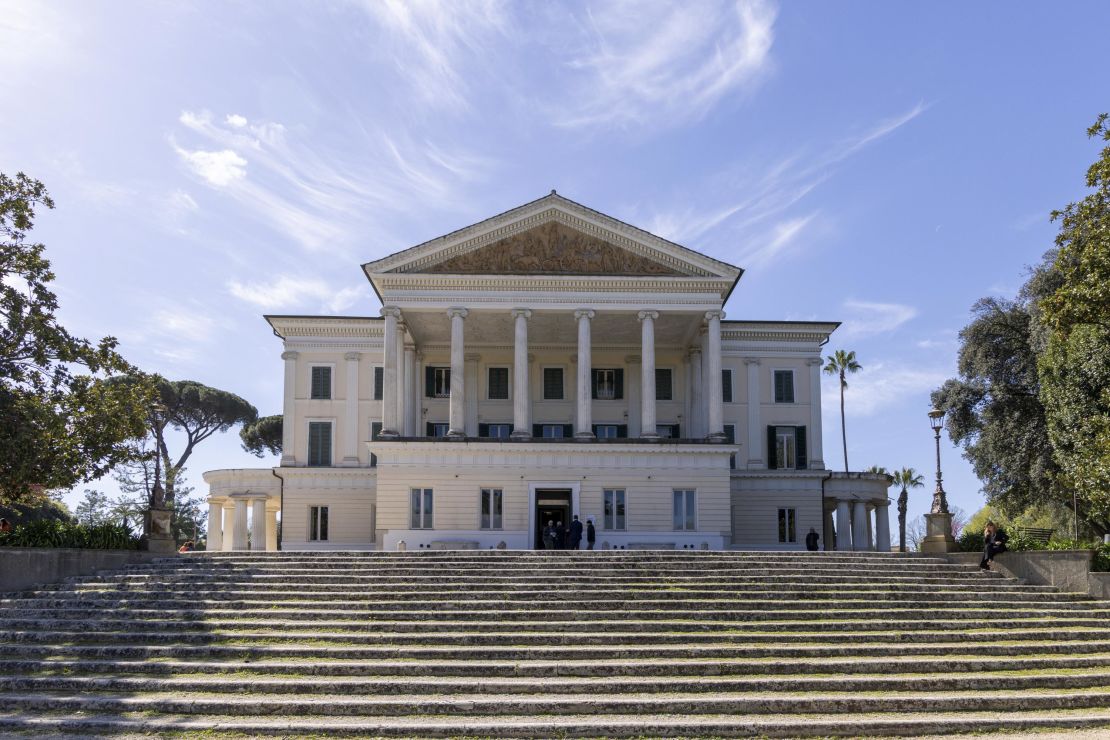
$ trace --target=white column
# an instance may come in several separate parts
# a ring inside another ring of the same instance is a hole
[[[464,308],[453,307],[446,312],[451,321],[451,374],[449,408],[449,419],[448,438],[466,438],[465,370],[464,321],[469,312]]]
[[[415,390],[418,386],[416,374],[415,346],[405,346],[403,354],[403,369],[406,405],[405,412],[402,417],[403,436],[411,437],[416,435],[416,418],[414,411],[419,404]]]
[[[707,414],[708,430],[707,438],[718,441],[725,441],[723,425],[722,371],[721,338],[721,321],[725,315],[723,311],[710,311],[705,314],[708,323],[707,340],[707,363],[709,365],[708,404]]]
[[[850,502],[842,499],[837,501],[836,514],[836,550],[841,551],[848,551],[852,549]]]
[[[357,465],[359,461],[358,448],[361,436],[359,428],[359,401],[358,396],[359,374],[359,364],[361,353],[357,352],[347,352],[344,356],[346,363],[346,386],[344,432],[344,455],[342,465]]]
[[[823,525],[821,549],[826,551],[833,550],[835,546],[835,540],[833,520],[834,516],[833,510],[827,510],[823,512],[822,520]]]
[[[633,438],[639,437],[641,433],[641,420],[640,416],[641,410],[640,367],[641,357],[637,355],[629,355],[624,358],[629,370],[626,374],[626,390],[628,401],[628,437]]]
[[[261,551],[265,550],[267,541],[266,502],[266,498],[256,498],[252,500],[251,527],[251,551]]]
[[[875,547],[878,552],[891,552],[891,544],[889,522],[889,503],[883,503],[875,507]]]
[[[593,310],[579,309],[574,312],[577,323],[577,372],[576,391],[577,411],[576,416],[575,437],[582,439],[593,439],[592,424],[592,394],[591,371],[592,366],[591,345],[591,321],[595,314]]]
[[[223,506],[222,502],[210,502],[207,526],[207,534],[206,551],[218,551],[222,549],[223,543],[223,528],[222,516]]]
[[[864,501],[857,501],[852,502],[852,549],[858,551],[864,551],[870,549],[870,544],[867,533],[868,526],[867,519],[867,503]]]
[[[531,315],[531,310],[518,308],[511,311],[514,321],[514,385],[512,390],[514,402],[514,426],[512,437],[518,439],[530,439],[532,435],[531,430],[528,340],[528,321]]]
[[[640,438],[658,438],[656,427],[656,404],[655,371],[656,367],[655,348],[654,321],[660,315],[655,311],[639,311],[638,316],[641,326],[641,380],[640,389],[641,393]]]
[[[235,542],[235,512],[230,501],[224,501],[224,509],[223,516],[219,517],[223,521],[224,539],[222,550],[231,550]]]
[[[807,361],[810,371],[810,422],[807,436],[808,456],[808,464],[811,469],[825,469],[823,458],[821,390],[821,374],[823,364],[821,358],[812,358]]]
[[[248,550],[247,521],[248,514],[246,499],[240,498],[234,499],[234,535],[232,549],[237,550]]]
[[[479,371],[479,364],[481,357],[478,353],[469,353],[465,354],[466,374],[466,432],[468,437],[478,437]]]
[[[423,409],[422,405],[424,389],[423,384],[423,361],[424,357],[422,352],[416,351],[414,355],[414,364],[410,390],[411,398],[411,405],[409,411],[413,432],[413,436],[424,436],[423,417]]]
[[[406,416],[406,402],[408,390],[407,384],[408,378],[404,370],[405,338],[406,328],[402,322],[398,322],[396,337],[396,349],[395,358],[397,377],[396,410],[397,428],[398,434],[403,433]]]
[[[401,310],[393,306],[386,306],[381,309],[381,314],[384,318],[383,355],[382,429],[379,436],[388,438],[399,436],[399,421],[397,417],[397,407],[396,398],[399,391],[399,384],[397,374],[397,325]]]
[[[282,453],[280,465],[291,466],[295,464],[294,450],[295,446],[295,429],[296,369],[299,353],[295,351],[284,351],[281,356],[285,363],[284,374],[283,416],[282,439]]]
[[[277,524],[277,510],[266,510],[266,551],[278,551]]]
[[[689,368],[691,393],[688,436],[690,438],[700,438],[705,436],[704,425],[704,388],[702,380],[704,372],[702,366],[702,353],[700,348],[692,348],[689,353]]]
[[[761,419],[760,358],[744,358],[746,369],[748,444],[749,447],[748,462],[748,468],[765,468],[767,457],[764,450],[766,435],[762,428]]]

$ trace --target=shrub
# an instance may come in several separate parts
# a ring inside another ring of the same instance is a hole
[[[139,548],[139,538],[132,534],[129,529],[119,524],[112,523],[90,526],[52,520],[38,520],[15,526],[11,532],[0,534],[0,546],[25,547],[79,548],[88,549],[117,549],[134,550]]]

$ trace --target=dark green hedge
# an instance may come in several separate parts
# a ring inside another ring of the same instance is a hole
[[[139,548],[139,538],[131,533],[129,529],[119,524],[106,524],[90,526],[52,520],[38,520],[15,526],[11,532],[0,534],[0,546],[135,550]]]

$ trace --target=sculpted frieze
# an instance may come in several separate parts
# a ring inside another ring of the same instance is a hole
[[[682,272],[556,222],[550,222],[426,268],[422,272],[437,274],[545,274],[590,275],[644,275],[681,276]]]

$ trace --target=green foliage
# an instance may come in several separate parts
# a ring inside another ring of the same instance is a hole
[[[848,387],[846,376],[859,371],[863,367],[857,362],[855,351],[836,350],[833,355],[826,357],[827,362],[823,369],[826,374],[839,376],[840,385],[840,400],[842,424],[842,437],[845,473],[849,470],[846,437],[846,424],[844,398],[844,391]]]
[[[49,286],[55,277],[44,254],[44,244],[26,242],[27,233],[33,228],[36,208],[54,206],[43,184],[20,173],[13,178],[0,174],[0,501],[16,502],[42,498],[42,490],[67,488],[99,477],[134,454],[130,441],[143,434],[143,413],[151,388],[142,382],[123,389],[110,382],[111,375],[136,372],[115,350],[116,340],[108,336],[95,344],[73,336],[56,321],[57,299]]]
[[[923,487],[923,477],[912,468],[903,468],[891,474],[893,479],[892,485],[899,488],[900,492],[897,501],[899,540],[899,551],[907,552],[906,521],[908,506],[909,489]]]
[[[90,526],[69,522],[61,522],[53,520],[38,520],[15,526],[10,533],[0,533],[0,546],[99,549],[122,549],[133,550],[139,548],[139,538],[133,535],[129,529],[119,524],[108,523]]]
[[[282,455],[283,416],[279,414],[262,417],[252,423],[244,425],[240,432],[243,449],[259,457],[263,457],[267,453],[274,455]]]
[[[60,521],[71,521],[73,516],[66,505],[60,501],[50,497],[41,497],[29,502],[21,503],[0,504],[0,517],[5,518],[14,525],[41,519]]]

